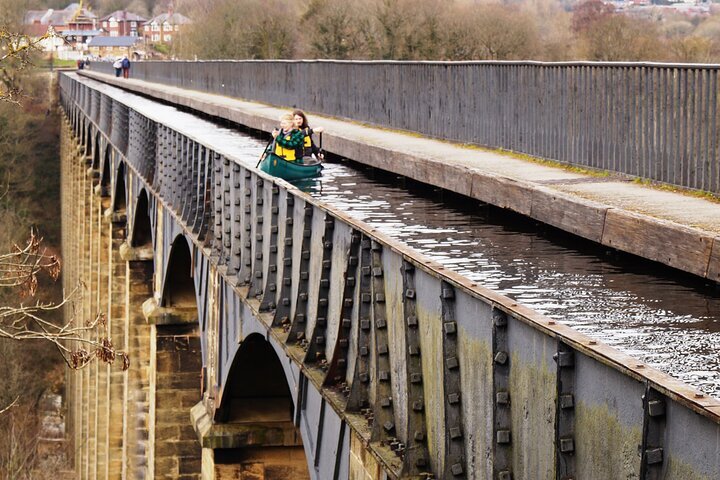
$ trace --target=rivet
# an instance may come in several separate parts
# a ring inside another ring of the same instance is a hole
[[[456,322],[452,321],[448,321],[450,322],[445,322],[444,325],[445,333],[448,335],[455,334],[456,332]]]
[[[508,356],[507,352],[503,351],[498,351],[500,352],[497,352],[494,358],[495,363],[502,365],[504,365],[508,360]]]
[[[458,463],[456,463],[451,466],[451,473],[455,476],[459,476],[463,474],[463,468],[462,464]]]
[[[510,430],[498,430],[496,433],[496,442],[499,444],[509,444],[511,440],[511,434]]]
[[[563,453],[570,453],[574,452],[574,442],[573,438],[561,438],[560,441],[560,451]]]
[[[653,449],[648,449],[645,451],[646,459],[646,463],[649,465],[655,464],[662,463],[663,459],[663,448],[655,448]]]
[[[509,404],[510,399],[509,392],[505,391],[501,391],[503,392],[497,392],[496,395],[496,403],[500,405],[505,405]]]
[[[648,412],[649,416],[654,417],[663,416],[665,413],[665,402],[661,400],[654,400],[648,402]]]
[[[456,404],[460,402],[460,394],[458,393],[452,393],[448,394],[448,402],[451,404]]]
[[[562,409],[566,409],[573,408],[574,406],[574,396],[571,394],[562,394],[559,399],[560,408]]]
[[[450,357],[446,359],[446,365],[449,370],[453,370],[457,368],[458,368],[459,364],[457,357]]]

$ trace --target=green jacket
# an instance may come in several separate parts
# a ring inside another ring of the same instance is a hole
[[[276,138],[277,144],[286,149],[302,149],[305,137],[305,133],[301,130],[293,129],[289,133],[285,134],[281,132]]]

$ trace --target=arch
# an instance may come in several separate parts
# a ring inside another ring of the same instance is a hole
[[[243,341],[234,358],[227,380],[227,387],[222,397],[222,402],[216,413],[216,419],[221,422],[239,422],[253,420],[246,415],[248,411],[256,411],[260,409],[264,412],[263,417],[270,418],[274,421],[293,421],[293,402],[289,386],[281,363],[276,353],[268,341],[261,334],[253,333]],[[253,368],[246,368],[251,364]]]
[[[133,218],[132,239],[131,237],[130,243],[131,247],[146,247],[152,245],[152,225],[150,217],[148,196],[145,190],[143,189],[138,197]]]
[[[86,155],[90,155],[92,152],[92,123],[88,120],[86,121],[85,138],[84,140],[85,152]]]
[[[278,478],[309,479],[312,466],[305,454],[302,436],[293,422],[294,406],[288,382],[281,361],[272,345],[260,333],[252,333],[243,340],[234,358],[221,403],[215,413],[215,419],[229,426],[231,431],[234,425],[250,427],[262,433],[267,428],[267,436],[260,434],[245,446],[224,449],[218,448],[214,449],[215,468],[222,478],[223,471],[232,472],[235,465],[248,463],[261,464],[268,478]],[[280,431],[284,432],[281,441],[277,436]]]
[[[96,170],[99,169],[100,163],[100,152],[101,146],[100,148],[101,136],[99,130],[95,136],[95,140],[94,144],[93,153],[92,169]]]
[[[100,184],[103,189],[103,196],[108,195],[107,191],[111,181],[111,177],[110,173],[112,156],[111,147],[110,145],[106,145],[105,152],[102,168],[102,173],[100,179]]]
[[[121,162],[117,171],[115,185],[115,193],[113,205],[113,211],[120,213],[125,212],[127,206],[126,193],[125,166],[123,162]]]
[[[197,309],[197,305],[194,282],[192,276],[192,257],[189,245],[183,235],[178,235],[172,243],[171,250],[168,259],[162,298],[161,306],[166,307],[189,308],[193,308]]]

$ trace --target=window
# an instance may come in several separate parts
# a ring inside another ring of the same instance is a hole
[[[160,35],[158,34],[153,34],[152,37],[152,41],[154,41],[156,42],[160,40]]]
[[[104,21],[102,25],[103,25],[103,27],[107,28],[108,26],[108,22],[106,21]]]
[[[151,26],[151,30],[154,31],[160,31],[160,28],[158,24],[154,23],[152,23]]]
[[[110,27],[113,28],[117,28],[118,26],[118,22],[113,19],[111,19],[109,23]]]
[[[136,21],[132,21],[131,24],[131,28],[133,28],[133,29],[137,28],[137,23]]]
[[[172,36],[170,35],[165,35],[164,37],[164,41],[167,42],[171,42],[171,40]]]
[[[165,23],[163,26],[164,31],[172,31],[172,25]]]
[[[119,33],[117,30],[114,30],[110,32],[110,36],[113,37],[117,37]]]
[[[179,26],[177,25],[175,25],[174,28],[175,31],[179,31]]]

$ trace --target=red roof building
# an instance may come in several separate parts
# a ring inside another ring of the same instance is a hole
[[[115,37],[122,36],[130,36],[135,37],[140,36],[141,28],[142,24],[148,20],[136,14],[123,10],[118,10],[100,19],[100,26],[107,32],[109,36]]]

